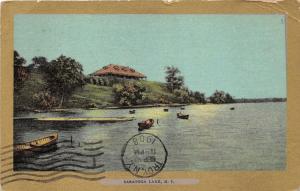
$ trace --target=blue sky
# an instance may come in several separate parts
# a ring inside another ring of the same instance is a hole
[[[173,65],[179,68],[184,76],[186,85],[191,89],[205,92],[207,96],[211,95],[216,89],[223,90],[238,98],[244,97],[248,98],[269,97],[286,97],[286,72],[285,37],[285,19],[283,15],[155,15],[151,14],[139,15],[124,14],[120,15],[111,15],[107,14],[101,15],[46,15],[15,15],[14,32],[14,48],[30,63],[33,56],[44,56],[51,60],[63,54],[74,58],[82,64],[86,75],[106,65],[111,63],[129,66],[147,75],[148,80],[159,81],[164,81],[164,68],[169,65]]]

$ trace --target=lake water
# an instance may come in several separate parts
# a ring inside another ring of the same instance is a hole
[[[164,144],[168,152],[168,158],[164,170],[284,170],[286,162],[285,148],[286,144],[285,138],[286,126],[286,103],[258,103],[215,105],[188,105],[182,112],[190,115],[189,120],[177,119],[176,114],[181,108],[169,108],[169,112],[164,112],[162,108],[150,108],[136,109],[136,114],[129,114],[129,109],[93,110],[74,110],[74,113],[20,113],[18,117],[45,117],[56,116],[87,117],[99,117],[134,116],[137,120],[125,122],[101,124],[97,123],[75,124],[33,123],[29,121],[14,121],[14,137],[15,143],[28,141],[55,132],[59,132],[59,141],[58,148],[49,153],[45,153],[31,159],[29,164],[23,162],[15,163],[15,170],[38,167],[34,164],[43,163],[39,160],[55,158],[62,161],[55,169],[60,170],[84,168],[82,166],[70,165],[63,166],[63,162],[75,163],[84,162],[85,166],[95,166],[103,164],[106,171],[119,170],[124,170],[121,161],[121,151],[124,144],[133,136],[139,133],[137,127],[137,122],[150,118],[159,119],[159,123],[150,129],[143,131],[158,136]],[[71,152],[82,154],[80,155],[67,154]],[[72,144],[68,141],[72,135]],[[235,106],[235,110],[229,109]],[[93,142],[96,144],[84,144]],[[105,153],[100,155],[101,151]],[[95,157],[87,157],[92,155]]]

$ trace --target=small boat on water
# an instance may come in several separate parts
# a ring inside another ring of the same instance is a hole
[[[135,110],[129,110],[129,114],[135,114]]]
[[[185,115],[181,113],[177,113],[177,118],[182,119],[188,119],[189,117],[189,115]]]
[[[15,151],[17,155],[18,154],[30,152],[44,152],[48,150],[53,148],[52,146],[56,145],[58,137],[58,133],[55,133],[48,136],[47,136],[34,140],[24,143],[22,143],[14,145],[14,153]]]
[[[231,107],[230,110],[235,110],[235,108],[233,107]]]
[[[185,110],[185,108],[183,107],[179,108],[182,110]]]
[[[164,112],[168,112],[168,108],[164,108]]]
[[[139,128],[137,129],[140,131],[145,130],[143,129],[148,129],[153,126],[154,122],[154,120],[152,119],[148,119],[148,120],[141,122],[138,123]]]

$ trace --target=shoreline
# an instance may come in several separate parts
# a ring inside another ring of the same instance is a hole
[[[14,112],[31,112],[38,113],[57,112],[71,112],[69,113],[75,112],[72,110],[84,109],[82,110],[87,110],[112,109],[116,109],[114,110],[121,109],[134,109],[145,108],[164,107],[182,107],[187,106],[192,104],[184,104],[176,103],[174,104],[153,104],[143,105],[123,106],[105,106],[101,107],[85,108],[55,108],[47,110],[36,109],[30,108],[25,108],[18,110],[15,109]],[[279,101],[276,102],[269,101],[271,102],[241,102],[231,103],[215,104],[211,103],[201,104],[195,104],[198,105],[218,105],[237,104],[257,103],[278,103]],[[279,102],[287,102],[285,101],[281,101]]]
[[[191,104],[150,104],[148,105],[142,105],[124,106],[106,106],[102,107],[84,108],[57,108],[46,110],[37,109],[29,108],[25,108],[21,110],[17,110],[14,112],[33,112],[37,113],[56,112],[73,112],[72,110],[82,109],[85,110],[89,110],[108,109],[129,109],[144,108],[163,107],[181,107],[186,106]]]
[[[191,104],[151,104],[147,105],[142,105],[126,106],[113,106],[102,108],[98,108],[101,109],[126,109],[141,108],[145,108],[160,107],[180,107],[189,105]]]
[[[29,121],[48,122],[87,122],[91,122],[108,123],[123,122],[135,120],[135,118],[133,117],[38,117],[34,118],[30,117],[14,117],[14,120],[25,120]]]

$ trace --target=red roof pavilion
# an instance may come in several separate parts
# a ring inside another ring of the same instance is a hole
[[[129,67],[125,66],[118,65],[112,64],[108,64],[110,65],[105,66],[99,70],[94,73],[93,75],[96,76],[114,76],[130,78],[145,78],[147,77],[143,74]]]

